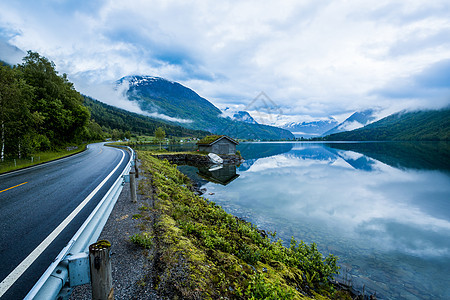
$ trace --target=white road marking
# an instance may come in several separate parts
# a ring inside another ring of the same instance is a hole
[[[120,162],[114,169],[78,206],[49,236],[20,263],[0,284],[0,297],[2,297],[6,292],[31,265],[54,240],[65,228],[76,216],[85,206],[92,198],[103,186],[120,166],[124,159],[125,155],[124,151],[119,149],[122,153],[122,157]]]

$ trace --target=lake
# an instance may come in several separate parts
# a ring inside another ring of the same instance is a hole
[[[204,196],[222,206],[226,211],[253,223],[262,229],[276,232],[278,237],[288,242],[291,237],[310,243],[315,242],[323,254],[331,253],[338,256],[341,269],[338,279],[368,293],[376,293],[379,299],[449,299],[450,288],[450,143],[306,143],[242,143],[237,147],[246,161],[238,167],[228,166],[218,171],[181,166],[181,170],[201,183],[207,190]]]

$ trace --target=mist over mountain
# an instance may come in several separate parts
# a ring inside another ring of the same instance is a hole
[[[21,62],[23,57],[27,54],[26,53],[18,48],[0,39],[0,60],[10,65],[14,65]]]
[[[281,128],[288,130],[292,132],[296,138],[304,138],[319,137],[339,124],[338,121],[331,117],[326,120],[322,120],[307,122],[291,122],[284,125]]]
[[[373,109],[369,109],[362,111],[353,113],[353,114],[341,123],[327,131],[323,133],[323,136],[341,132],[350,131],[359,128],[363,127],[377,120],[377,111]]]
[[[333,134],[325,137],[326,140],[365,141],[450,141],[450,107],[439,110],[432,110],[408,112],[404,111],[393,114],[373,123],[361,128],[350,131]]]
[[[240,111],[233,110],[228,107],[227,107],[222,111],[222,115],[236,121],[239,121],[250,124],[258,124],[258,122],[246,111],[238,110]]]
[[[206,99],[200,96],[192,90],[176,82],[170,81],[163,78],[150,76],[128,76],[120,79],[117,83],[125,92],[125,96],[128,100],[137,104],[141,110],[154,117],[179,125],[192,129],[208,131],[217,134],[226,134],[236,138],[273,140],[276,139],[293,139],[294,137],[289,131],[279,128],[267,125],[257,124],[248,113],[242,112],[236,115],[234,121],[233,119],[222,116],[222,111]]]
[[[112,106],[87,96],[83,96],[84,100],[84,105],[89,109],[92,120],[108,131],[115,129],[120,130],[124,132],[128,131],[134,134],[152,136],[158,127],[163,128],[167,136],[187,137],[187,136],[200,138],[211,133],[199,130],[188,129],[181,126],[168,124],[167,122],[161,121],[141,114],[135,113]]]

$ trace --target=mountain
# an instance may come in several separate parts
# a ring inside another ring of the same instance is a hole
[[[112,106],[106,104],[86,96],[84,96],[84,105],[89,109],[92,119],[101,126],[110,129],[116,129],[124,131],[122,132],[128,131],[140,135],[153,135],[157,127],[162,127],[168,136],[187,137],[185,136],[202,137],[211,133],[198,130],[187,129],[180,126],[168,124],[165,122],[155,120],[149,117],[134,113]]]
[[[326,132],[322,134],[324,136],[336,133],[353,130],[359,128],[363,127],[375,121],[376,117],[375,115],[377,111],[372,109],[368,109],[361,112],[355,112],[343,122]]]
[[[450,139],[450,107],[444,109],[438,110],[407,112],[400,112],[389,116],[368,125],[362,128],[347,132],[343,132],[326,136],[324,140],[361,141],[449,141]]]
[[[310,122],[293,122],[285,124],[281,128],[291,131],[296,137],[310,138],[311,137],[317,137],[321,136],[326,132],[337,126],[339,124],[334,118],[330,117],[329,119]]]
[[[130,101],[136,101],[142,110],[151,113],[156,113],[177,119],[179,123],[192,124],[186,127],[195,127],[194,123],[198,120],[204,119],[211,122],[217,115],[221,114],[220,110],[207,100],[201,97],[191,89],[185,87],[178,83],[157,77],[147,76],[127,76],[119,80],[117,84],[121,85],[128,84],[129,86],[126,95]]]
[[[229,118],[232,120],[238,121],[250,124],[258,124],[258,122],[246,111],[239,111],[233,110],[228,107],[226,107],[222,112],[222,117]]]
[[[249,113],[245,111],[239,111],[233,115],[233,120],[239,121],[250,124],[257,124],[257,123]]]
[[[162,78],[149,76],[129,76],[121,78],[117,83],[117,87],[125,88],[125,96],[131,101],[135,102],[144,111],[150,114],[177,125],[192,129],[208,131],[217,134],[226,134],[235,138],[267,140],[284,139],[293,139],[294,137],[289,131],[276,127],[254,123],[243,122],[242,120],[233,120],[222,115],[222,111],[190,89],[176,82],[166,80]],[[251,116],[244,113],[237,116],[250,121]]]
[[[450,154],[448,142],[416,142],[404,141],[392,143],[328,143],[327,147],[340,150],[357,152],[396,168],[406,169],[429,170],[445,170],[450,173]]]

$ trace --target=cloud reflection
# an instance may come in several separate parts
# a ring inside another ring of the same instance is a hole
[[[408,146],[403,143],[392,144],[372,143],[344,144],[295,143],[291,150],[268,157],[247,161],[244,169],[239,167],[240,177],[226,187],[210,184],[205,185],[208,190],[216,193],[209,198],[226,210],[255,224],[263,229],[277,232],[277,237],[287,241],[293,236],[308,243],[315,242],[323,253],[337,254],[342,268],[341,281],[348,275],[355,287],[376,293],[380,299],[416,299],[415,295],[419,294],[431,299],[444,299],[450,292],[447,271],[450,267],[450,177],[441,157],[445,157],[448,148],[433,149],[431,144],[424,145],[417,143]],[[379,161],[359,153],[374,153]],[[412,285],[415,291],[404,288]],[[266,144],[266,153],[272,144]],[[249,152],[252,145],[246,145]]]
[[[340,151],[333,153],[320,146],[308,150],[296,148],[287,153],[259,159],[233,183],[233,190],[239,191],[239,202],[242,207],[253,210],[270,212],[270,216],[303,227],[302,223],[314,224],[327,232],[327,236],[342,234],[352,241],[357,240],[362,241],[381,251],[396,251],[423,256],[450,256],[450,242],[444,243],[440,240],[450,240],[450,221],[426,207],[429,199],[441,199],[450,195],[450,182],[449,177],[437,172],[407,171],[397,169],[352,151]],[[370,173],[366,167],[357,166],[354,162],[362,159],[370,166]],[[422,201],[416,201],[419,195]],[[423,238],[428,234],[430,238]]]

